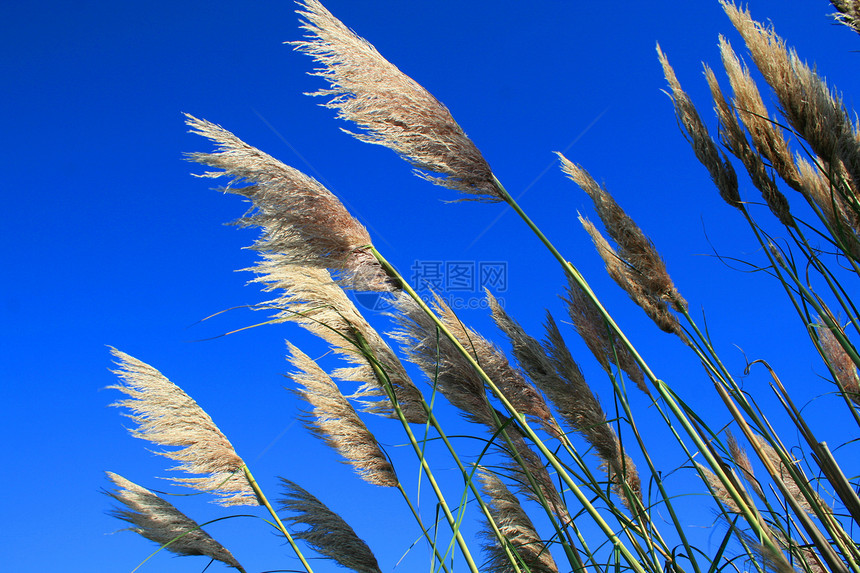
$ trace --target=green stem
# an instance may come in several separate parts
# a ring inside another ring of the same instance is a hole
[[[764,528],[718,462],[711,454],[696,428],[692,425],[675,399],[674,394],[668,386],[656,376],[602,304],[579,271],[567,260],[561,254],[506,190],[498,180],[494,178],[500,196],[523,220],[559,262],[567,275],[577,284],[596,307],[604,320],[631,354],[634,359],[688,434],[719,480],[725,486],[728,493],[742,511],[744,517],[769,549],[777,553],[781,550]],[[694,567],[696,567],[696,561],[692,560]]]
[[[398,282],[400,287],[408,294],[446,336],[487,385],[522,428],[527,437],[531,440],[555,469],[574,495],[581,503],[610,541],[625,558],[633,570],[639,573],[645,573],[643,567],[620,541],[615,533],[568,474],[563,466],[553,454],[533,431],[525,420],[525,416],[518,412],[492,380],[444,324],[387,260],[371,245],[369,250],[389,275]]]
[[[278,528],[286,538],[301,562],[308,573],[313,573],[312,569],[300,550],[295,541],[285,527],[274,509],[268,500],[257,482],[246,465],[242,469],[245,476],[258,499],[266,508],[272,516]]]
[[[507,540],[495,522],[479,491],[456,453],[456,451],[433,413],[433,409],[422,397],[421,404],[425,411],[429,424],[436,430],[451,454],[463,476],[465,482],[469,486],[484,514],[491,529],[506,553],[515,573],[521,573],[517,562],[517,558],[510,550]],[[359,334],[357,344],[385,390],[397,416],[403,427],[421,463],[423,470],[429,473],[429,467],[426,463],[424,456],[424,450],[420,447],[400,407],[390,379],[363,338]],[[455,534],[459,536],[459,530],[449,511],[445,514]],[[438,488],[433,488],[438,497],[443,503],[442,493]],[[475,563],[468,557],[467,562]],[[447,504],[443,504],[443,509],[447,509]],[[431,485],[435,484],[435,480],[431,480]]]
[[[427,529],[424,525],[420,515],[412,503],[407,493],[398,480],[397,488],[403,497],[407,505],[411,511],[419,526],[425,538],[430,544],[433,550],[435,557],[443,569],[447,573],[451,573],[446,564],[443,556],[438,551],[436,542],[430,536]]]
[[[422,449],[402,411],[396,401],[392,401],[395,412],[403,427],[407,435],[410,444],[418,457],[422,470],[425,474],[454,535],[456,541],[459,546],[469,568],[472,573],[479,573],[476,563],[475,563],[468,546],[460,531],[460,525],[459,520],[454,517],[445,499],[444,495],[435,478],[427,462]]]

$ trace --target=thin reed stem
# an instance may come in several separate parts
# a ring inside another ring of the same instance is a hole
[[[523,210],[497,179],[495,179],[499,195],[524,221],[559,262],[565,272],[585,293],[594,304],[607,324],[628,350],[645,375],[652,383],[712,469],[717,477],[725,486],[729,495],[742,510],[744,517],[769,549],[778,554],[779,548],[762,527],[760,522],[749,508],[720,465],[710,453],[698,431],[690,422],[675,398],[674,394],[665,383],[656,376],[602,304],[579,271],[567,260],[562,255]]]
[[[428,405],[422,396],[421,404],[425,411],[427,419],[426,423],[435,429],[452,456],[466,483],[472,492],[494,533],[499,541],[506,550],[515,573],[520,573],[515,556],[510,553],[505,543],[505,538],[499,529],[471,476],[462,463],[453,446],[433,413],[432,405]],[[357,342],[363,354],[368,358],[368,362],[388,393],[396,412],[400,411],[394,392],[387,375],[378,362],[363,338],[359,334]],[[424,455],[423,447],[415,451],[423,465]],[[412,435],[405,418],[401,420],[408,436]],[[415,437],[410,439],[411,444]]]
[[[373,246],[368,249],[392,279],[398,281],[398,285],[415,301],[445,335],[475,370],[512,416],[520,425],[529,439],[533,442],[550,463],[616,549],[625,559],[632,569],[638,573],[645,573],[643,567],[620,541],[615,533],[569,475],[557,458],[545,445],[529,426],[524,416],[518,412],[470,354],[460,343],[457,339],[396,270]]]
[[[267,509],[273,518],[277,528],[285,537],[301,562],[304,568],[307,573],[313,573],[311,566],[305,558],[295,541],[282,522],[255,479],[246,464],[242,469],[244,475],[261,504]]]
[[[438,551],[437,543],[430,536],[427,528],[423,525],[423,521],[419,513],[412,503],[406,491],[400,483],[395,486],[401,494],[420,528],[423,535],[430,545],[437,561],[446,573],[452,573],[448,567],[445,559]]]

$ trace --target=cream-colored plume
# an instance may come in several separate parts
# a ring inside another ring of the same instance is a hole
[[[281,499],[281,510],[293,513],[286,519],[294,526],[309,526],[304,530],[293,533],[294,538],[303,540],[321,554],[344,567],[360,573],[380,573],[378,562],[368,546],[343,519],[311,494],[293,482],[281,477],[286,496]]]
[[[173,482],[218,496],[216,502],[222,505],[258,505],[257,498],[243,472],[245,464],[235,451],[232,445],[205,411],[180,388],[170,381],[154,368],[113,348],[112,353],[117,360],[118,369],[113,372],[120,377],[120,383],[109,387],[123,392],[129,397],[112,405],[129,409],[128,417],[137,425],[129,430],[134,436],[168,448],[157,453],[180,463],[174,468],[200,477],[170,478]]]
[[[734,109],[726,100],[711,69],[706,66],[705,73],[715,104],[720,123],[720,135],[725,146],[742,161],[753,183],[761,192],[763,198],[773,214],[786,226],[793,227],[795,223],[791,215],[788,201],[778,188],[769,165],[765,163],[766,157],[772,166],[774,157],[780,157],[782,170],[777,169],[783,179],[789,178],[789,182],[796,190],[801,187],[798,173],[784,140],[781,135],[767,119],[763,120],[756,114],[756,121],[747,120],[747,130],[757,129],[755,133],[751,132],[755,149],[750,144],[736,114],[739,105],[737,93],[740,88],[735,86]],[[742,109],[738,111],[744,117],[755,114]],[[770,130],[765,129],[764,125],[771,126]],[[766,113],[766,108],[758,111]],[[789,156],[786,163],[784,155]]]
[[[389,290],[391,286],[386,275],[367,249],[372,242],[365,228],[348,212],[339,199],[316,180],[245,143],[228,131],[213,123],[186,115],[191,132],[206,137],[216,144],[215,153],[190,153],[187,159],[218,169],[199,176],[213,178],[228,176],[233,178],[224,190],[247,197],[254,205],[247,215],[236,222],[242,226],[260,226],[264,232],[253,247],[263,252],[282,255],[282,262],[331,269],[343,285],[362,290]]]
[[[577,332],[586,344],[589,349],[607,373],[613,373],[612,364],[618,366],[636,385],[639,389],[650,396],[650,392],[645,382],[644,375],[633,358],[629,350],[610,329],[596,305],[573,280],[569,281],[567,303],[569,315]]]
[[[641,481],[633,460],[626,454],[616,433],[607,421],[606,415],[597,397],[588,385],[578,365],[573,358],[552,316],[547,313],[546,329],[547,333],[545,345],[549,359],[557,373],[557,380],[546,392],[559,411],[563,419],[593,447],[601,462],[601,468],[607,475],[617,495],[631,511],[636,511],[625,489],[625,484],[632,494],[642,500]]]
[[[199,525],[168,502],[146,489],[112,472],[106,472],[108,477],[118,489],[106,493],[125,506],[114,508],[112,515],[127,522],[132,526],[127,528],[180,556],[206,556],[223,563],[244,573],[244,569],[229,551],[207,534]]]
[[[533,573],[557,573],[558,569],[548,548],[540,537],[531,520],[522,507],[518,499],[497,476],[484,470],[480,470],[478,476],[484,490],[488,496],[490,512],[499,529],[521,560],[527,570]],[[489,558],[485,566],[485,570],[492,573],[513,573],[515,569],[509,560],[508,556],[495,534],[488,530],[483,533],[487,541],[484,546]]]
[[[294,391],[312,407],[303,420],[305,426],[314,434],[335,450],[351,465],[356,469],[361,478],[371,484],[389,487],[397,487],[398,483],[394,470],[375,438],[357,414],[347,399],[343,396],[335,383],[313,360],[292,344],[287,343],[290,354],[289,361],[298,370],[290,376],[300,387]]]
[[[264,309],[274,309],[276,320],[293,321],[329,343],[351,366],[336,370],[331,374],[337,379],[361,384],[354,397],[362,401],[364,411],[389,417],[394,416],[390,401],[384,388],[389,382],[407,421],[424,424],[427,419],[420,391],[413,383],[399,359],[387,343],[365,319],[341,287],[333,281],[327,270],[313,267],[291,264],[281,255],[264,253],[257,265],[247,269],[260,275],[252,282],[263,283],[265,291],[278,293],[277,298],[257,306]]]
[[[834,15],[835,19],[845,25],[851,28],[860,35],[860,0],[830,0],[832,5],[839,11]]]
[[[686,132],[689,141],[697,158],[707,169],[722,198],[731,206],[741,209],[742,205],[739,193],[736,174],[726,155],[720,152],[708,132],[688,94],[683,90],[666,56],[658,45],[657,50],[659,59],[663,68],[665,77],[669,85],[676,114],[679,122]]]
[[[748,10],[739,8],[726,0],[721,0],[724,10],[744,40],[759,70],[776,95],[780,105],[780,110],[791,125],[806,141],[813,152],[830,166],[829,171],[844,179],[853,194],[860,194],[860,145],[858,141],[858,127],[852,120],[839,95],[829,87],[823,78],[797,55],[773,30],[752,19]]]
[[[823,353],[841,389],[851,401],[860,406],[860,380],[856,366],[831,330],[820,317],[815,326]]]
[[[310,55],[321,67],[313,73],[329,82],[329,88],[320,90],[310,95],[333,96],[324,106],[337,110],[339,118],[355,123],[363,132],[350,134],[362,141],[385,146],[392,149],[416,168],[416,174],[440,185],[463,192],[467,198],[491,201],[501,200],[490,168],[480,152],[455,121],[446,107],[421,86],[390,63],[368,42],[354,33],[335,17],[318,0],[301,0],[299,13],[304,19],[302,27],[308,32],[307,39],[292,43],[298,50]]]

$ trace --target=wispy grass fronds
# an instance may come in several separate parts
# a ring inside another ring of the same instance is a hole
[[[719,41],[721,59],[733,92],[732,103],[733,109],[740,117],[741,121],[748,131],[756,150],[792,188],[797,189],[798,175],[789,146],[782,129],[771,117],[755,81],[752,77],[748,68],[739,58],[726,38],[721,35]],[[737,154],[734,149],[730,146],[733,153],[743,160],[743,156]],[[720,113],[721,119],[724,114]]]
[[[438,316],[449,330],[472,355],[484,371],[489,376],[519,413],[530,417],[550,434],[557,436],[560,432],[544,398],[536,388],[525,379],[522,372],[512,366],[503,352],[475,330],[464,325],[443,299],[436,297],[436,308]]]
[[[817,206],[834,238],[845,253],[856,261],[860,259],[860,218],[843,194],[839,193],[829,178],[817,167],[823,163],[819,160],[815,160],[815,166],[800,155],[796,159],[799,170],[801,182],[801,192],[809,202]]]
[[[752,548],[763,570],[773,573],[798,573],[798,571],[786,558],[783,554],[777,551],[772,548],[753,540],[748,546]]]
[[[781,111],[792,126],[808,143],[813,152],[833,168],[835,174],[844,170],[853,190],[857,194],[860,184],[860,146],[856,140],[857,127],[852,121],[839,96],[833,92],[822,77],[799,58],[773,30],[752,19],[748,10],[739,8],[725,0],[721,0],[724,10],[744,40],[758,68],[777,96]]]
[[[564,300],[567,304],[569,315],[577,332],[600,364],[607,373],[613,374],[612,365],[615,365],[627,374],[640,390],[650,395],[642,372],[630,352],[609,327],[593,301],[585,294],[580,286],[571,280],[568,287],[568,298]]]
[[[399,326],[395,336],[400,342],[411,361],[420,367],[444,396],[470,419],[496,430],[496,425],[493,408],[489,403],[483,380],[468,361],[442,333],[438,331],[435,322],[411,299],[404,295],[398,298],[396,304],[398,311],[394,316]],[[557,434],[558,430],[546,402],[537,390],[525,380],[521,372],[513,368],[501,351],[478,333],[462,324],[450,307],[437,296],[433,310],[457,340],[461,343],[519,412],[531,417],[551,432]]]
[[[501,200],[490,168],[480,152],[455,121],[446,107],[421,86],[390,63],[368,42],[351,31],[316,0],[302,0],[300,14],[304,19],[302,28],[308,32],[305,40],[291,43],[299,50],[311,56],[321,67],[313,73],[329,82],[329,88],[320,90],[310,95],[333,96],[324,106],[337,110],[339,118],[355,123],[363,132],[350,134],[364,142],[382,145],[392,149],[414,166],[418,175],[436,184],[463,192],[467,198],[494,201]]]
[[[594,449],[601,461],[601,466],[615,485],[617,494],[625,501],[627,498],[620,484],[624,476],[634,494],[641,497],[640,482],[635,466],[630,458],[624,455],[616,434],[608,424],[605,413],[588,385],[567,347],[555,322],[548,313],[548,340],[546,350],[538,341],[526,333],[520,324],[507,314],[493,296],[487,295],[495,322],[506,334],[511,341],[514,355],[528,375],[555,406],[564,421],[575,431],[584,437]]]
[[[705,73],[715,104],[720,123],[720,135],[724,144],[731,152],[742,161],[753,183],[761,192],[763,198],[773,214],[786,226],[793,227],[795,223],[791,215],[788,201],[779,189],[765,162],[765,158],[779,157],[780,162],[785,163],[785,156],[789,157],[786,164],[782,165],[782,178],[791,177],[795,188],[800,189],[799,175],[793,162],[785,140],[780,137],[782,133],[776,132],[771,122],[767,121],[762,122],[757,114],[742,111],[743,116],[755,116],[756,122],[749,121],[747,126],[749,130],[756,129],[762,123],[771,127],[769,131],[763,128],[753,135],[756,147],[755,151],[747,139],[734,110],[728,103],[719,86],[712,70],[706,66]],[[735,109],[739,105],[736,95],[734,103]],[[767,146],[770,144],[779,149],[774,150]],[[735,87],[736,93],[739,88]]]
[[[597,397],[588,385],[579,367],[569,350],[552,316],[547,312],[546,330],[547,334],[545,345],[560,384],[553,383],[546,391],[562,417],[571,427],[588,441],[602,461],[601,465],[615,487],[616,492],[629,508],[626,494],[621,484],[622,479],[634,494],[641,499],[641,481],[632,459],[624,452],[615,432],[607,422],[606,415]]]
[[[851,28],[860,35],[860,0],[831,0],[831,3],[838,12],[834,16],[839,22]]]
[[[371,484],[394,488],[399,484],[394,469],[380,447],[376,439],[359,417],[349,402],[341,393],[334,381],[310,358],[295,346],[287,342],[290,354],[289,361],[297,371],[290,376],[300,387],[294,391],[312,407],[303,420],[305,427],[336,451],[351,465],[355,468],[362,479]]]
[[[664,262],[650,240],[618,204],[606,188],[599,185],[585,169],[558,153],[562,170],[568,177],[589,195],[608,234],[618,246],[617,255],[622,263],[629,269],[628,275],[630,280],[637,284],[646,295],[657,300],[661,300],[679,310],[686,308],[687,303],[678,291],[669,275]]]
[[[505,538],[509,542],[527,570],[533,573],[557,573],[558,569],[547,546],[540,537],[532,522],[518,500],[498,477],[486,471],[480,471],[479,476],[483,489],[488,494],[491,514]],[[484,534],[488,542],[483,546],[490,557],[485,565],[485,570],[492,573],[512,573],[514,569],[503,547],[494,533],[487,531]]]
[[[128,431],[134,436],[171,449],[156,452],[179,463],[175,469],[202,477],[170,478],[174,482],[204,492],[208,492],[217,496],[216,502],[222,505],[258,505],[258,499],[242,471],[245,465],[228,440],[205,411],[188,395],[154,368],[116,349],[111,349],[119,369],[113,371],[120,377],[120,383],[108,387],[122,392],[129,397],[112,405],[129,409],[128,417],[138,426]]]
[[[801,487],[794,479],[789,469],[782,460],[777,451],[760,436],[753,435],[753,445],[759,454],[765,458],[769,466],[776,469],[776,474],[772,477],[781,481],[784,486],[787,494],[791,496],[801,509],[811,516],[815,514],[814,510],[802,492]],[[797,461],[788,456],[795,468],[799,468]],[[809,488],[809,484],[803,484],[802,488],[815,495]],[[823,502],[817,505],[824,506]]]
[[[683,128],[696,156],[708,171],[722,198],[730,205],[741,210],[742,204],[738,189],[737,176],[726,155],[720,152],[708,132],[688,94],[683,90],[666,56],[658,45],[657,50],[659,59],[664,71],[664,75],[669,85],[677,119]]]
[[[685,334],[677,319],[669,309],[669,304],[663,299],[657,297],[645,289],[644,285],[638,280],[639,276],[638,271],[625,261],[622,257],[609,243],[596,227],[587,219],[580,215],[579,220],[583,227],[592,239],[598,253],[603,260],[608,273],[613,279],[662,331],[678,335],[682,340],[686,340]]]
[[[724,505],[729,512],[736,514],[742,514],[741,510],[729,493],[725,486],[710,469],[701,464],[696,465],[710,487],[714,498]]]
[[[509,456],[511,461],[505,464],[508,470],[509,476],[514,480],[523,496],[536,502],[560,519],[562,525],[568,524],[571,520],[567,505],[558,491],[556,485],[539,455],[530,448],[523,435],[517,427],[508,423],[509,419],[498,413],[498,417],[505,426],[506,441],[497,440],[501,450]]]
[[[755,477],[753,466],[745,450],[740,445],[735,437],[732,433],[727,432],[727,445],[732,459],[735,463],[742,471],[746,479],[760,499],[764,500],[765,494],[759,482]]]
[[[493,410],[486,397],[483,382],[466,359],[456,349],[449,339],[439,332],[435,323],[409,296],[402,294],[395,301],[396,313],[391,314],[397,325],[397,330],[391,334],[398,341],[407,359],[418,366],[425,374],[436,389],[468,419],[492,428],[495,424]]]
[[[487,292],[486,295],[493,318],[496,324],[506,335],[511,343],[514,356],[521,367],[540,390],[554,402],[553,396],[559,393],[560,381],[551,361],[540,343],[526,332],[521,325],[502,308],[498,301],[491,293]]]
[[[860,406],[860,380],[856,366],[841,344],[837,340],[830,328],[826,324],[820,317],[816,325],[816,330],[824,356],[833,373],[840,388],[854,403]]]
[[[118,489],[107,492],[110,496],[125,507],[117,507],[110,513],[115,517],[127,522],[131,525],[128,529],[180,556],[206,556],[221,562],[244,573],[244,569],[229,551],[211,537],[195,522],[171,504],[150,491],[112,472],[105,472]]]
[[[399,327],[394,336],[400,343],[408,359],[421,368],[434,387],[469,420],[483,425],[491,432],[504,431],[494,442],[512,461],[508,467],[526,495],[536,499],[544,495],[551,508],[566,523],[568,515],[553,482],[541,460],[527,445],[521,433],[509,419],[493,407],[482,379],[473,367],[444,334],[438,331],[435,323],[411,298],[403,294],[396,301],[397,312],[392,315]],[[556,435],[559,431],[544,400],[535,389],[527,384],[521,374],[512,368],[502,353],[482,337],[462,324],[443,300],[437,297],[434,308],[444,324],[469,352],[522,414],[534,417]]]
[[[286,518],[293,526],[308,526],[302,531],[296,531],[293,536],[306,542],[319,553],[344,567],[360,573],[381,573],[377,560],[369,547],[341,517],[330,509],[314,496],[290,480],[281,478],[285,494],[281,501],[281,510],[294,514]]]
[[[330,344],[351,366],[338,369],[331,373],[335,378],[360,384],[355,396],[363,401],[363,409],[371,413],[393,417],[392,405],[384,387],[389,384],[408,422],[425,423],[428,418],[422,404],[422,395],[410,378],[400,360],[388,344],[368,322],[340,286],[334,282],[327,270],[314,267],[291,264],[283,255],[264,253],[260,261],[249,270],[259,274],[252,282],[263,283],[265,291],[278,293],[278,297],[258,306],[276,310],[276,319],[295,322]],[[379,370],[383,373],[384,379],[380,379]]]
[[[346,209],[338,198],[316,180],[245,143],[228,131],[210,122],[186,115],[191,132],[207,138],[216,144],[215,153],[189,153],[187,159],[218,169],[199,176],[213,178],[225,176],[233,177],[224,190],[247,197],[254,207],[236,223],[241,226],[259,226],[264,232],[253,247],[258,250],[283,255],[282,261],[333,270],[344,284],[360,290],[388,290],[390,286],[384,274],[366,248],[372,242],[367,231]]]

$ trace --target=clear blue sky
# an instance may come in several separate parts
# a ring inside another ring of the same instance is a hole
[[[563,275],[518,219],[501,205],[443,203],[455,194],[420,180],[390,151],[356,141],[340,132],[331,112],[301,94],[321,87],[308,58],[281,44],[300,37],[291,1],[5,2],[0,9],[0,154],[5,168],[0,301],[0,432],[7,452],[0,508],[4,571],[128,571],[149,554],[152,545],[127,532],[109,536],[121,523],[106,515],[104,469],[157,489],[167,463],[126,434],[115,401],[107,344],[153,364],[200,402],[247,460],[265,487],[274,493],[278,474],[302,484],[341,512],[373,546],[384,570],[391,570],[416,534],[396,495],[364,486],[294,422],[297,404],[284,387],[286,337],[316,357],[325,350],[294,327],[278,326],[202,341],[264,318],[238,309],[196,325],[217,311],[265,300],[244,272],[255,258],[245,249],[256,234],[223,225],[245,212],[240,200],[208,190],[209,184],[188,175],[201,169],[182,160],[182,152],[210,150],[206,141],[186,133],[182,111],[217,122],[252,144],[324,181],[369,228],[378,248],[406,273],[416,261],[505,261],[509,285],[502,296],[509,311],[537,336],[546,306],[562,319]],[[722,355],[739,375],[746,357],[767,359],[804,403],[830,390],[787,309],[771,303],[781,294],[765,277],[731,271],[708,254],[762,261],[740,217],[720,200],[677,127],[655,52],[658,40],[712,129],[715,124],[700,61],[718,66],[717,35],[726,33],[739,51],[742,44],[715,0],[641,2],[328,0],[328,8],[447,105],[514,196],[593,283],[659,374],[702,409],[714,398],[703,372],[675,341],[656,330],[606,277],[588,238],[576,222],[577,210],[592,214],[586,196],[559,173],[552,151],[561,150],[603,182],[655,242],[693,310],[703,309]],[[860,37],[830,20],[828,1],[749,0],[754,18],[772,20],[779,32],[855,103]],[[296,567],[289,551],[260,521],[247,518],[209,528],[250,571]],[[206,560],[161,556],[144,571],[198,571]],[[222,515],[217,507],[195,498],[180,506],[201,522]],[[578,346],[583,365],[608,403],[606,380]],[[470,311],[462,316],[500,342],[484,311]],[[840,444],[840,418],[821,431],[830,442]],[[401,571],[424,568],[423,550],[403,562]],[[704,510],[690,524],[707,532],[713,517]],[[808,409],[816,417],[827,413],[814,402]],[[747,383],[765,387],[761,371]]]

